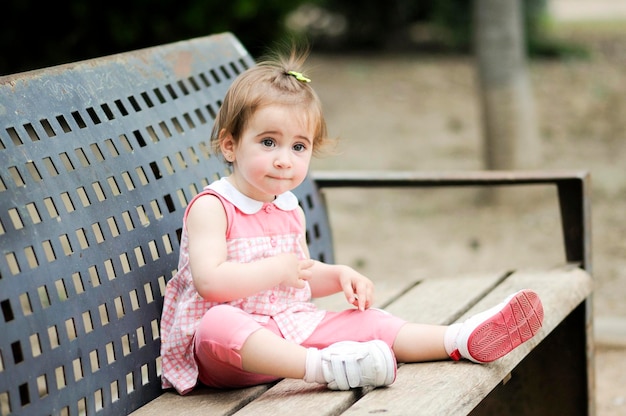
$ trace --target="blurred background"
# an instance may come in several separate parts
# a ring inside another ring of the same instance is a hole
[[[330,133],[339,138],[338,155],[314,160],[312,169],[445,170],[517,168],[590,170],[592,177],[592,227],[593,271],[596,283],[594,303],[597,346],[598,415],[609,416],[626,414],[626,239],[626,1],[622,0],[361,0],[269,0],[262,2],[251,0],[110,0],[106,2],[78,0],[43,2],[32,0],[4,0],[2,8],[0,75],[65,63],[226,31],[233,32],[256,58],[285,38],[307,39],[313,49],[307,72],[324,104]],[[486,196],[477,189],[402,191],[330,191],[328,196],[338,261],[354,266],[372,278],[383,292],[407,276],[448,276],[498,268],[548,266],[561,262],[564,254],[554,189],[518,189],[499,197],[497,204],[485,204]],[[502,113],[506,105],[491,98],[494,84],[506,85],[517,110]],[[514,156],[493,151],[515,135]],[[499,7],[504,4],[521,6],[514,10]]]
[[[314,45],[315,51],[388,51],[393,50],[434,51],[442,53],[466,53],[470,47],[471,2],[466,0],[364,0],[357,3],[347,0],[233,0],[226,2],[211,0],[115,0],[101,1],[67,0],[44,2],[37,0],[8,0],[3,2],[4,23],[0,28],[3,58],[0,62],[0,74],[6,74],[161,44],[224,31],[234,32],[253,55],[258,56],[276,41],[288,34],[307,37]],[[525,0],[524,21],[530,53],[541,55],[579,54],[583,51],[575,45],[559,44],[545,32],[549,25],[548,0]]]

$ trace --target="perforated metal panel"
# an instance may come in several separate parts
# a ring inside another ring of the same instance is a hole
[[[0,415],[93,414],[125,415],[160,394],[159,323],[165,284],[176,271],[182,215],[189,200],[210,182],[227,173],[227,167],[210,154],[209,135],[220,101],[233,78],[255,62],[231,34],[223,34],[0,78]],[[314,257],[333,260],[325,209],[313,181],[307,181],[297,192],[309,220],[307,235]]]

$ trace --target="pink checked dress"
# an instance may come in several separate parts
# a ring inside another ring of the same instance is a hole
[[[190,202],[184,215],[177,274],[167,283],[161,323],[162,388],[174,388],[181,394],[189,393],[197,383],[198,369],[194,356],[194,334],[200,320],[206,311],[219,303],[206,301],[195,291],[189,265],[188,243],[186,221],[188,211],[197,198],[208,195],[216,195],[221,201],[225,210],[228,224],[226,235],[228,253],[227,261],[246,263],[287,252],[296,254],[304,260],[305,255],[299,243],[305,232],[295,195],[289,192],[279,195],[272,203],[265,203],[248,198],[231,185],[225,177],[208,186]],[[267,323],[272,317],[286,339],[299,343],[307,339],[324,317],[325,312],[317,309],[311,301],[311,292],[308,283],[304,289],[276,286],[249,297],[228,302],[248,313],[260,323]]]

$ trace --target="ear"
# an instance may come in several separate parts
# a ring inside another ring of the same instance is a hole
[[[220,149],[225,160],[229,162],[233,162],[235,157],[236,144],[231,132],[227,132],[224,128],[220,132],[219,137]]]

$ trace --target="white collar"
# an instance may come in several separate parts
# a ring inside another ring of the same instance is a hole
[[[260,210],[265,204],[264,202],[255,200],[246,196],[242,193],[229,182],[226,177],[224,177],[208,185],[205,189],[210,189],[218,193],[223,197],[234,205],[240,210],[246,214],[254,214]],[[283,211],[290,211],[296,209],[298,205],[297,197],[292,192],[288,191],[277,196],[271,203]]]

